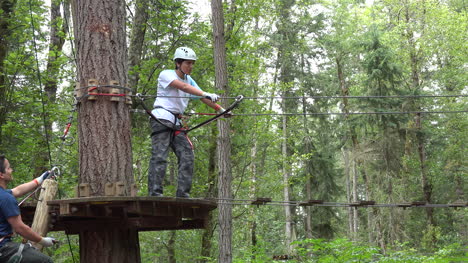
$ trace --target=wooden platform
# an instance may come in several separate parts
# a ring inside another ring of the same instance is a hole
[[[210,211],[214,210],[217,206],[215,201],[204,199],[161,197],[82,197],[78,198],[48,201],[47,203],[51,208],[52,225],[50,231],[64,231],[69,234],[77,234],[81,231],[104,231],[117,228],[135,228],[139,231],[198,229],[205,228],[206,219]],[[24,206],[22,211],[25,222],[28,221],[31,206]]]

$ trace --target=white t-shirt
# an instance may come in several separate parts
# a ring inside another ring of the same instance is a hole
[[[199,89],[201,89],[194,80],[187,74],[187,79],[182,79],[177,75],[175,70],[163,70],[160,74],[158,78],[157,97],[153,105],[155,109],[152,110],[152,114],[156,117],[160,119],[164,119],[173,122],[175,117],[172,113],[179,114],[183,113],[188,105],[189,99],[200,98],[173,87],[169,85],[172,81],[177,80],[187,83]],[[161,97],[159,96],[172,96],[170,97]],[[176,124],[180,123],[178,119]]]

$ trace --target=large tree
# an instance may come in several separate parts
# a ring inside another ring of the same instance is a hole
[[[78,125],[79,137],[80,183],[89,183],[91,196],[104,196],[105,183],[115,183],[120,181],[125,183],[125,194],[130,196],[130,190],[133,183],[130,120],[129,106],[123,101],[113,101],[107,96],[98,96],[92,101],[90,97],[82,95],[78,105]],[[111,84],[111,81],[117,81],[118,85],[124,87],[127,82],[127,56],[125,22],[125,2],[121,0],[110,0],[98,1],[85,0],[73,2],[73,8],[75,40],[77,51],[78,75],[80,94],[87,94],[89,88],[98,93],[110,93],[110,89],[102,86]],[[80,232],[81,262],[139,262],[139,255],[138,234],[135,229],[107,229],[101,232],[87,231]],[[124,93],[126,89],[120,88],[118,93]],[[87,86],[101,85],[96,89]],[[88,83],[94,78],[98,83]]]

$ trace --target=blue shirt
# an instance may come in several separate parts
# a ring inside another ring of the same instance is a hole
[[[16,216],[20,215],[20,210],[18,206],[17,201],[13,195],[11,189],[6,190],[0,187],[0,238],[13,234],[13,229],[7,220],[9,217]],[[7,237],[0,244],[1,248],[5,243],[9,242],[11,238]]]

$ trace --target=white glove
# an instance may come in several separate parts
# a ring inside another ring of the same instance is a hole
[[[219,95],[212,93],[203,92],[202,97],[206,98],[212,101],[212,102],[216,102],[219,98]]]
[[[232,117],[232,113],[233,112],[229,111],[227,112],[223,115],[226,119],[227,118]],[[221,114],[221,113],[225,112],[225,109],[221,107],[216,111],[217,114]]]
[[[45,172],[40,176],[34,179],[34,180],[38,186],[39,185],[42,184],[43,181],[50,175],[50,171],[47,171]]]
[[[50,247],[54,245],[54,244],[58,242],[58,241],[51,237],[43,237],[39,243],[41,245],[45,247]]]

